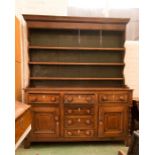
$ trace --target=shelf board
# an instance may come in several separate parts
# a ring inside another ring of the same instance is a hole
[[[119,81],[120,80],[124,80],[124,78],[69,78],[55,77],[30,77],[30,80],[114,80]]]
[[[125,51],[125,48],[99,48],[101,47],[97,48],[91,47],[93,48],[87,47],[59,47],[45,46],[29,46],[29,49],[43,49],[47,50],[45,49],[50,50],[76,50],[74,51],[78,50],[82,50],[87,51],[87,50],[92,51],[96,50],[97,51]]]
[[[77,62],[29,62],[29,64],[36,65],[85,65],[100,66],[123,66],[126,64],[124,63],[91,63]]]

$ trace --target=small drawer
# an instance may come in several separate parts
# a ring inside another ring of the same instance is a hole
[[[77,130],[73,129],[75,130],[65,130],[64,133],[64,137],[94,137],[94,132],[95,134],[94,130],[80,129],[75,129]]]
[[[119,93],[121,94],[117,93],[119,94],[115,94],[114,99],[115,101],[122,102],[127,102],[129,97],[130,96],[126,93]]]
[[[90,105],[90,104],[86,106],[78,105],[68,105],[66,106],[65,104],[64,111],[65,115],[94,115],[94,105]]]
[[[114,101],[114,95],[112,94],[100,94],[99,97],[99,103],[102,103]]]
[[[74,103],[77,104],[75,103],[82,104],[95,103],[95,95],[93,94],[65,94],[64,97],[64,103]]]
[[[106,92],[108,93],[99,94],[99,103],[115,102],[128,102],[129,95],[127,94],[129,93],[123,92]]]
[[[57,94],[29,94],[28,99],[29,102],[32,103],[59,103],[60,101],[60,96]]]
[[[65,117],[64,120],[64,127],[67,128],[77,128],[77,127],[81,129],[84,128],[82,129],[87,128],[94,128],[94,118],[92,117]]]

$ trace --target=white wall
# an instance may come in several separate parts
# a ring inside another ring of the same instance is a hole
[[[125,60],[125,68],[124,70],[125,80],[126,86],[127,84],[130,88],[134,89],[133,94],[134,97],[139,97],[139,42],[137,41],[126,41],[125,44],[126,51]]]
[[[67,10],[68,0],[15,0],[16,4],[16,14],[34,14],[51,15],[67,15]]]

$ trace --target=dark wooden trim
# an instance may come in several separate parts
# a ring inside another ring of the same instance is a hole
[[[39,49],[54,50],[70,50],[77,51],[75,50],[89,51],[87,50],[91,51],[95,51],[93,50],[100,51],[123,51],[126,49],[124,48],[97,48],[83,47],[59,47],[45,46],[29,46],[29,49]]]
[[[108,23],[115,24],[113,23],[122,24],[127,24],[129,22],[129,18],[106,18],[90,17],[84,17],[68,16],[55,16],[39,15],[23,14],[24,19],[27,21],[39,21],[48,22],[46,21],[55,22],[75,22],[90,23]]]
[[[82,62],[84,63],[78,62],[29,62],[29,64],[34,65],[84,65],[88,66],[86,65],[97,66],[123,66],[126,64],[124,63],[86,63]]]
[[[55,77],[30,77],[30,80],[123,80],[123,78],[69,78]]]
[[[66,29],[79,30],[77,29],[84,30],[106,30],[111,31],[109,30],[116,31],[124,31],[125,29],[125,25],[123,24],[112,24],[112,25],[109,23],[104,24],[103,22],[103,24],[89,23],[88,24],[82,23],[71,23],[63,22],[59,23],[55,22],[46,22],[34,21],[36,22],[32,21],[29,21],[28,25],[27,23],[28,28],[32,28],[45,29]]]
[[[70,90],[75,91],[81,91],[83,90],[91,92],[92,91],[106,91],[108,90],[113,91],[111,90],[116,91],[116,90],[123,91],[129,91],[133,92],[133,90],[126,86],[127,87],[116,87],[118,88],[113,87],[109,88],[109,87],[100,88],[96,87],[95,89],[95,87],[89,88],[84,88],[86,87],[80,88],[75,88],[71,87],[70,89],[70,87],[60,88],[55,87],[53,88],[49,88],[45,87],[43,89],[43,87],[41,88],[27,87],[23,90],[28,91],[29,91],[29,93],[37,91],[44,91],[44,93],[50,93],[46,91],[58,91],[63,90],[63,91],[67,90],[66,91]]]

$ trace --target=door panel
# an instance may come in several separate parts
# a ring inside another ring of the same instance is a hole
[[[59,135],[59,129],[60,131],[59,124],[60,124],[59,119],[60,115],[59,117],[59,109],[56,107],[38,107],[33,108],[33,135],[34,133],[36,137],[58,137]]]
[[[112,106],[114,107],[110,106],[105,107],[101,105],[100,104],[99,113],[99,129],[98,133],[99,137],[110,137],[123,135],[125,131],[126,127],[126,123],[125,121],[127,120],[126,115],[126,106]]]

